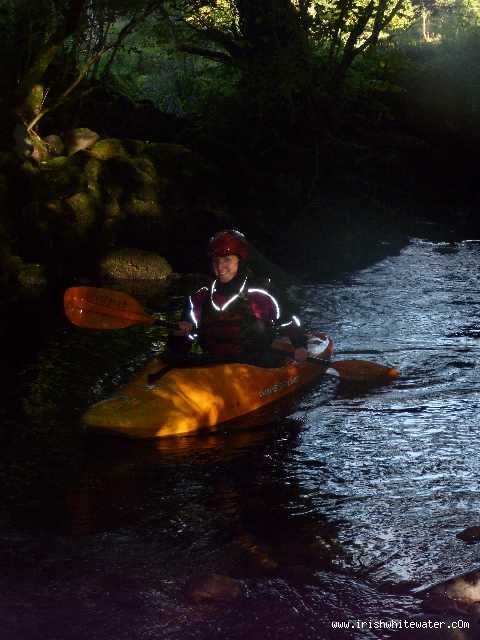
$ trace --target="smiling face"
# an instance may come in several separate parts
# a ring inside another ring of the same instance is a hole
[[[239,258],[235,255],[226,255],[228,256],[214,257],[212,262],[214,274],[221,283],[228,283],[237,275],[239,266]]]

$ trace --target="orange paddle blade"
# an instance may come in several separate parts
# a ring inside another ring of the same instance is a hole
[[[367,383],[372,382],[379,382],[383,381],[387,382],[399,377],[400,373],[394,368],[363,360],[345,360],[329,362],[326,373],[337,377],[341,380],[347,382]],[[277,339],[271,344],[274,349],[293,353],[294,347],[288,342],[281,339]],[[317,358],[308,358],[308,361],[319,362]]]
[[[64,307],[67,318],[76,326],[93,329],[117,329],[141,324],[146,325],[151,325],[155,322],[154,318],[146,314],[139,302],[127,294],[109,289],[82,286],[67,289],[64,295]]]
[[[327,373],[331,373],[338,376],[342,380],[352,382],[371,382],[384,380],[386,381],[394,379],[400,376],[399,371],[394,368],[363,360],[344,360],[330,363]]]

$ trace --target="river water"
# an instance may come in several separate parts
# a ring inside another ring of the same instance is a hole
[[[306,325],[328,331],[335,339],[338,358],[362,358],[396,366],[403,376],[391,385],[366,388],[341,386],[335,379],[324,379],[298,399],[287,417],[258,430],[143,443],[85,436],[80,415],[90,403],[108,396],[161,347],[164,337],[160,329],[88,332],[67,325],[54,308],[55,326],[34,350],[28,342],[6,388],[1,434],[6,455],[1,477],[6,489],[1,518],[1,640],[119,640],[244,638],[272,639],[389,638],[389,630],[379,628],[379,621],[409,619],[421,611],[420,602],[409,589],[478,567],[480,544],[467,545],[455,536],[466,527],[480,524],[480,459],[478,455],[480,394],[480,241],[466,240],[448,243],[413,237],[402,250],[354,274],[292,289]],[[193,586],[214,573],[235,579],[241,595],[228,588],[223,600],[198,604]],[[364,629],[333,630],[332,621],[360,620]],[[159,293],[142,298],[151,306],[166,304]]]

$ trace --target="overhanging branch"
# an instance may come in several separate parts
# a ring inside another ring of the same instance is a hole
[[[46,114],[51,112],[63,104],[72,91],[76,88],[88,72],[89,70],[100,58],[107,51],[112,48],[113,45],[103,49],[90,59],[83,67],[80,71],[77,77],[55,102],[53,104],[39,112],[31,122],[26,125],[27,132],[30,133],[38,123]]]
[[[222,52],[212,50],[185,43],[184,44],[180,44],[176,47],[177,51],[190,54],[199,56],[224,64],[234,65],[236,64],[233,58],[229,55]]]

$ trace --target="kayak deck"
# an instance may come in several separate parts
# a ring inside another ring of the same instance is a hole
[[[134,438],[153,438],[210,432],[216,430],[221,425],[253,412],[299,390],[325,372],[333,349],[332,340],[323,334],[314,334],[309,341],[309,360],[301,363],[291,361],[278,368],[266,368],[240,363],[223,363],[196,367],[171,369],[152,383],[148,382],[150,374],[156,373],[165,364],[158,360],[153,361],[128,384],[111,398],[93,405],[84,416],[84,421],[88,427]],[[288,351],[292,347],[283,341],[283,347]]]

